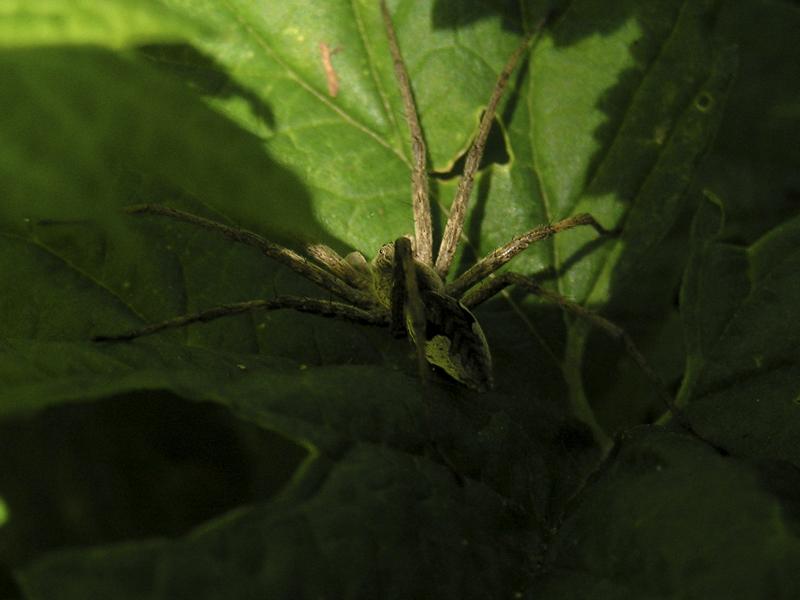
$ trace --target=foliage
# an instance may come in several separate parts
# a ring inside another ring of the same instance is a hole
[[[121,344],[92,344],[91,338],[217,304],[287,293],[322,293],[254,251],[183,224],[123,215],[121,206],[158,201],[248,229],[297,249],[310,240],[372,256],[380,245],[410,231],[409,142],[376,1],[318,3],[186,0],[0,0],[0,442],[5,469],[0,482],[0,592],[30,598],[672,598],[790,598],[800,596],[800,438],[800,282],[797,71],[800,13],[793,3],[576,0],[563,6],[513,79],[474,192],[459,269],[524,230],[580,211],[624,233],[599,241],[591,231],[571,231],[531,248],[510,265],[623,324],[671,387],[706,444],[669,421],[648,382],[613,342],[548,305],[512,291],[477,311],[493,350],[497,388],[482,395],[443,381],[420,388],[410,346],[379,330],[286,312],[244,315]],[[455,176],[495,77],[519,39],[551,6],[536,0],[507,3],[398,0],[390,3],[428,140],[438,230],[455,189]],[[341,89],[330,96],[318,44],[329,44]]]

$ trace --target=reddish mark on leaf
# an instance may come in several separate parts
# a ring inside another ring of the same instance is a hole
[[[332,63],[332,56],[340,51],[340,47],[332,48],[324,42],[320,42],[319,45],[322,63],[327,82],[328,92],[330,96],[335,98],[338,94],[339,88],[339,83],[337,74]]]

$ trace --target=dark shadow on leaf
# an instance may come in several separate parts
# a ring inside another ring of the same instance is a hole
[[[504,28],[512,31],[521,32],[518,8],[518,3],[511,0],[505,0],[491,4],[477,0],[462,1],[458,0],[437,0],[432,10],[432,21],[434,28],[440,29],[449,28],[455,29],[468,24],[491,17],[498,13],[502,15]]]
[[[7,419],[0,427],[0,446],[4,460],[0,484],[10,512],[0,543],[0,563],[15,568],[46,552],[64,547],[90,545],[160,536],[180,536],[204,522],[244,504],[268,500],[287,483],[307,452],[296,444],[233,416],[226,408],[210,404],[188,402],[163,392],[143,392],[124,395],[100,402],[67,405],[43,411],[36,416]]]
[[[502,18],[502,26],[504,30],[519,33],[531,30],[540,19],[545,18],[552,21],[570,4],[569,0],[525,0],[521,2],[512,0],[503,0],[495,2],[486,2],[482,0],[437,0],[433,9],[432,20],[434,28],[456,28],[469,25],[480,20],[492,18],[498,15]]]
[[[190,59],[206,66],[208,70],[182,72],[193,81],[194,90],[176,77],[143,62],[126,60],[106,50],[90,47],[11,49],[0,54],[0,83],[7,94],[6,106],[15,108],[3,115],[0,125],[26,132],[12,139],[16,155],[35,157],[38,180],[19,179],[7,187],[0,224],[37,220],[107,216],[135,198],[137,190],[120,187],[132,182],[115,174],[135,173],[152,182],[162,182],[168,191],[179,190],[220,215],[265,235],[344,246],[318,224],[310,208],[308,192],[297,177],[266,154],[262,140],[207,105],[200,94],[235,94],[245,98],[256,114],[275,126],[271,110],[255,94],[225,78],[206,57],[191,50]],[[46,102],[45,98],[59,98],[59,106]],[[185,52],[185,47],[158,49]]]
[[[272,111],[257,94],[232,79],[223,66],[218,64],[212,57],[202,53],[189,44],[152,44],[138,47],[137,52],[157,67],[184,81],[203,96],[226,99],[238,97],[246,101],[254,115],[258,118],[270,129],[275,129],[275,119]]]
[[[554,268],[553,273],[555,277],[562,277],[567,273],[575,266],[602,246],[609,243],[609,239],[604,237],[597,237],[586,242],[582,246],[563,261],[558,267]]]
[[[23,599],[22,592],[10,569],[0,565],[0,593],[4,599],[11,600]]]
[[[0,119],[2,129],[21,132],[11,136],[9,151],[36,164],[36,170],[0,172],[4,190],[0,230],[30,243],[31,251],[49,253],[48,261],[61,262],[61,271],[92,296],[69,298],[70,305],[97,301],[128,311],[130,320],[160,320],[185,312],[189,306],[205,307],[227,302],[309,289],[306,282],[256,252],[188,226],[156,218],[144,219],[123,215],[118,209],[134,203],[161,202],[252,231],[299,249],[308,241],[323,242],[343,252],[352,249],[333,237],[317,222],[310,205],[310,196],[301,180],[266,154],[262,140],[207,105],[206,101],[186,84],[142,61],[131,61],[106,50],[90,47],[11,49],[0,54],[0,85],[6,92],[7,111]],[[25,273],[15,278],[18,298],[64,293],[47,287],[51,277],[18,267]],[[99,311],[85,308],[71,327],[78,339],[86,339],[93,327],[114,329],[127,323],[92,323]],[[38,315],[24,310],[12,328],[24,337],[41,328]],[[237,86],[233,90],[255,103],[255,96]],[[271,111],[260,102],[257,110],[266,117]]]
[[[758,475],[762,486],[779,501],[786,517],[782,522],[790,527],[794,537],[800,538],[800,469],[789,461],[775,460],[761,460],[756,463]]]

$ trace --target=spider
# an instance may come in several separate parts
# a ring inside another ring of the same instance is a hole
[[[622,342],[630,355],[648,377],[656,383],[667,406],[674,410],[670,396],[624,330],[584,307],[540,286],[530,277],[511,272],[494,273],[531,244],[575,227],[590,226],[601,236],[613,234],[589,214],[579,214],[523,232],[477,261],[473,266],[454,279],[447,279],[463,230],[467,205],[497,107],[515,66],[543,27],[544,20],[518,45],[499,74],[469,150],[438,250],[435,254],[427,175],[427,151],[408,75],[391,18],[384,0],[379,3],[411,140],[413,165],[411,174],[414,234],[383,245],[370,262],[358,251],[342,257],[324,244],[306,245],[308,258],[244,229],[232,227],[163,205],[145,204],[128,207],[124,211],[135,215],[149,214],[186,222],[222,235],[234,241],[252,246],[339,298],[334,300],[286,295],[222,305],[118,334],[95,336],[96,341],[129,340],[172,328],[254,310],[290,309],[387,328],[397,337],[408,337],[415,344],[419,375],[424,382],[431,377],[431,364],[467,387],[482,391],[493,387],[492,361],[485,335],[471,310],[512,284],[539,296],[588,321]]]

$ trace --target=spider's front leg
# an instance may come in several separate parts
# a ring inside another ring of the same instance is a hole
[[[478,283],[484,280],[534,243],[551,237],[561,232],[577,227],[590,226],[601,236],[614,235],[618,230],[609,230],[604,227],[591,215],[587,213],[580,213],[553,223],[539,226],[515,237],[505,245],[499,247],[488,254],[456,279],[447,285],[447,293],[454,296],[459,297]]]
[[[257,310],[274,310],[287,309],[371,325],[388,326],[388,316],[364,290],[363,274],[328,247],[320,244],[308,246],[309,253],[329,271],[314,264],[295,252],[247,230],[228,226],[196,215],[166,206],[149,204],[125,207],[125,213],[137,215],[153,215],[187,223],[223,235],[232,240],[258,249],[268,257],[289,267],[297,273],[347,302],[297,296],[283,295],[268,299],[259,299],[221,305],[119,333],[95,335],[93,341],[118,341],[131,340],[165,330],[213,320],[230,315]]]
[[[366,310],[372,309],[374,304],[373,299],[343,279],[311,263],[304,257],[289,249],[268,240],[249,230],[233,227],[180,210],[156,204],[143,204],[125,207],[124,212],[134,215],[151,215],[165,217],[190,224],[222,235],[233,241],[256,248],[268,257],[286,266],[317,285],[356,306]],[[320,245],[313,245],[308,249],[327,248]]]

